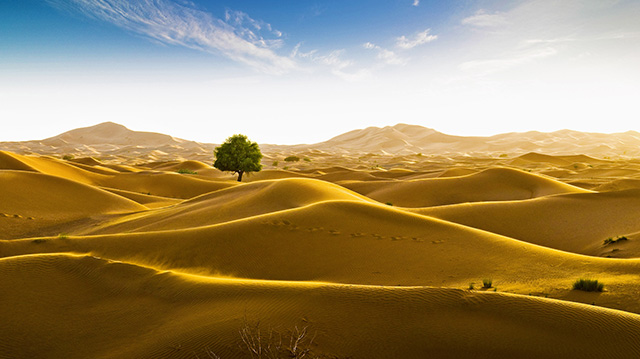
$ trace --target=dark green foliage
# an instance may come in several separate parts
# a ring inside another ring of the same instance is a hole
[[[176,172],[180,174],[197,174],[197,172],[187,169],[178,169]]]
[[[611,237],[610,237],[604,240],[604,245],[613,244],[614,244],[620,241],[624,241],[628,240],[628,238],[624,236],[619,236],[615,238]]]
[[[257,143],[249,141],[245,135],[238,134],[230,137],[220,146],[213,151],[216,159],[214,163],[214,167],[222,171],[226,171],[233,172],[238,174],[238,181],[241,182],[244,172],[257,172],[261,170],[262,166],[260,162],[263,156]]]
[[[599,283],[598,280],[586,279],[578,279],[573,285],[573,289],[576,290],[580,290],[585,291],[592,292],[596,291],[601,292],[603,291],[604,285],[603,283]]]
[[[289,162],[296,162],[300,161],[300,158],[297,156],[289,156],[285,158],[284,161]]]
[[[491,288],[492,286],[492,279],[483,279],[483,288]]]

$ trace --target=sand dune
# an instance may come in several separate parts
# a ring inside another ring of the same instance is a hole
[[[168,230],[198,227],[231,221],[308,205],[329,200],[350,200],[371,201],[366,198],[336,185],[317,180],[307,179],[285,179],[255,182],[242,186],[231,187],[200,196],[173,206],[156,210],[143,215],[137,214],[122,217],[102,225],[80,233],[87,234]]]
[[[215,181],[205,180],[188,175],[150,171],[148,172],[124,173],[96,181],[100,186],[163,197],[186,199],[213,191],[234,186],[236,182],[230,181]]]
[[[537,244],[566,251],[591,255],[608,255],[618,257],[640,257],[640,246],[635,242],[625,242],[612,246],[603,244],[604,239],[615,237],[640,231],[640,220],[636,215],[640,210],[640,190],[628,190],[619,192],[567,194],[522,201],[463,204],[430,208],[415,209],[414,212],[427,215],[505,235],[510,237]]]
[[[270,318],[262,324],[284,332],[296,325],[307,325],[316,335],[314,353],[350,358],[431,357],[445,358],[464,357],[580,358],[594,356],[621,357],[640,354],[640,316],[584,305],[496,293],[482,293],[424,287],[395,288],[313,283],[290,283],[229,280],[188,276],[90,257],[63,255],[42,255],[0,259],[0,278],[5,285],[20,289],[8,292],[0,298],[2,314],[0,348],[6,357],[73,358],[99,357],[104,358],[192,358],[208,349],[228,358],[239,358],[237,333],[245,318]],[[79,308],[75,315],[68,317],[62,307]],[[578,329],[581,336],[573,335]]]
[[[49,157],[23,156],[8,152],[4,152],[0,151],[0,169],[5,170],[16,170],[31,171],[65,178],[87,184],[95,184],[103,175],[74,166],[62,161]]]
[[[430,179],[411,180],[402,182],[390,181],[362,182],[340,182],[343,186],[357,192],[384,203],[388,202],[401,207],[425,207],[468,202],[516,200],[563,193],[582,193],[588,191],[544,177],[508,168],[496,168],[465,176]]]
[[[46,140],[0,144],[0,149],[17,150],[0,154],[0,281],[5,285],[0,300],[0,358],[205,358],[207,348],[224,358],[244,358],[239,333],[244,321],[261,324],[266,339],[269,327],[287,337],[293,328],[307,326],[314,336],[313,358],[572,358],[595,357],[630,358],[640,357],[640,306],[637,285],[640,280],[640,223],[635,215],[640,209],[640,162],[630,157],[640,152],[632,148],[640,135],[632,132],[610,135],[573,132],[504,134],[485,138],[464,138],[410,125],[358,130],[316,145],[264,146],[263,170],[238,184],[234,175],[212,168],[212,146],[154,133],[132,131],[113,122],[67,132]],[[603,292],[587,292],[571,289],[578,278],[596,279],[605,284]],[[604,244],[607,237],[627,239]],[[301,161],[283,161],[295,154]],[[483,289],[484,279],[493,281]]]
[[[0,175],[0,206],[0,229],[2,239],[9,239],[32,235],[37,235],[66,233],[66,229],[70,222],[82,219],[91,222],[91,216],[130,212],[143,211],[147,208],[135,202],[88,185],[54,176],[25,171],[17,171],[1,170]]]
[[[534,245],[498,235],[364,201],[322,201],[302,207],[242,219],[211,226],[143,233],[122,233],[98,236],[17,240],[0,244],[0,252],[5,256],[72,251],[167,270],[175,270],[207,276],[218,275],[250,279],[296,281],[317,281],[352,284],[383,285],[424,285],[465,288],[472,282],[480,283],[483,278],[492,278],[501,290],[522,294],[543,293],[553,298],[564,298],[571,295],[571,283],[583,276],[599,278],[615,289],[602,295],[573,299],[579,301],[597,300],[599,305],[640,313],[640,304],[631,299],[636,288],[628,284],[640,281],[640,259],[623,261],[577,255]],[[193,212],[199,216],[207,216],[207,211]]]

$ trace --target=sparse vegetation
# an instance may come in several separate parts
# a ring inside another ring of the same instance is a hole
[[[62,234],[62,233],[58,235],[58,238],[61,239],[67,239],[68,237],[68,235],[66,234]]]
[[[393,206],[393,203],[389,202],[384,203],[389,206]]]
[[[492,279],[491,279],[485,278],[487,279],[483,279],[483,288],[492,288]]]
[[[315,335],[310,337],[307,326],[300,328],[296,325],[287,336],[270,328],[263,330],[260,326],[260,322],[253,324],[249,324],[246,320],[239,332],[242,342],[241,347],[249,354],[251,358],[260,359],[264,358],[269,359],[291,358],[298,359],[315,357],[311,355],[311,348],[315,339]]]
[[[68,161],[74,159],[74,156],[72,155],[64,155],[63,158],[63,160]]]
[[[284,161],[289,162],[296,162],[300,161],[300,158],[297,156],[289,156],[285,158]]]
[[[273,161],[272,166],[277,167],[279,163],[278,161]]]
[[[605,285],[597,280],[587,279],[582,279],[582,278],[573,283],[573,289],[576,290],[580,290],[590,292],[598,291],[596,292],[602,292]]]
[[[625,236],[617,236],[616,238],[610,237],[604,240],[604,245],[614,244],[620,241],[626,241],[629,239]]]
[[[178,169],[176,172],[180,174],[198,174],[196,173],[198,172],[194,171],[187,169]]]
[[[226,171],[233,172],[238,174],[238,182],[242,181],[243,174],[247,172],[257,172],[261,170],[262,166],[260,162],[263,156],[257,143],[249,141],[246,135],[237,134],[230,137],[220,146],[215,148],[214,153],[216,159],[214,163],[214,167],[222,171]]]
[[[470,282],[468,288],[469,290],[473,290],[475,289],[473,281],[471,284]]]
[[[307,157],[305,157],[304,156],[303,161],[307,162],[311,162],[311,159]]]

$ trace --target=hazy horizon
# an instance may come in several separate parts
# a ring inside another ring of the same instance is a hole
[[[288,3],[265,4],[259,1],[216,2],[176,0],[43,0],[0,3],[0,116],[4,125],[1,141],[39,140],[73,129],[111,121],[137,131],[157,132],[200,142],[219,143],[232,133],[244,133],[259,143],[285,144],[316,143],[355,129],[404,123],[419,125],[452,135],[487,136],[510,132],[573,130],[587,132],[614,133],[637,130],[638,109],[635,96],[640,91],[640,23],[640,2],[568,0],[559,4],[551,0],[442,2],[419,0]]]
[[[569,129],[562,129],[551,131],[540,131],[534,130],[524,131],[502,132],[484,135],[473,135],[465,136],[454,133],[443,132],[437,129],[415,124],[398,122],[400,123],[378,126],[371,126],[360,128],[354,128],[341,133],[337,133],[328,137],[318,141],[305,143],[301,142],[295,143],[279,143],[259,142],[260,144],[271,145],[311,145],[315,143],[321,143],[351,132],[363,130],[370,128],[377,128],[382,129],[386,127],[394,127],[402,125],[417,126],[421,126],[446,135],[465,137],[489,137],[510,134],[524,134],[533,132],[546,133],[551,133],[567,131],[581,132],[587,134],[599,134],[612,135],[621,134],[629,132],[637,132],[639,131],[631,130],[607,133],[601,132],[580,131]],[[132,128],[126,124],[113,121],[105,121],[105,122],[89,124],[88,125],[75,128],[62,129],[45,137],[39,138],[33,138],[22,140],[8,140],[0,139],[0,143],[5,142],[21,142],[38,141],[54,137],[72,131],[82,129],[89,128],[108,123],[123,126],[130,130],[135,132],[152,133],[167,135],[184,140],[211,144],[222,143],[222,140],[218,142],[205,140],[206,141],[200,141],[190,138],[181,137],[168,133],[159,132],[143,128]],[[233,134],[240,133],[237,132],[227,134],[224,139]]]

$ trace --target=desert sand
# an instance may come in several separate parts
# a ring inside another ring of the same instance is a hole
[[[467,138],[445,135],[430,129],[406,125],[353,131],[320,144],[289,146],[262,145],[264,170],[247,176],[243,183],[211,166],[213,146],[153,133],[132,131],[110,122],[39,141],[0,143],[0,164],[0,282],[0,358],[251,358],[240,333],[274,346],[282,335],[282,357],[295,357],[322,358],[640,358],[640,167],[639,134],[584,134],[575,132],[508,134],[485,138]],[[605,284],[603,292],[574,291],[572,285],[579,278],[596,279]],[[290,342],[304,327],[307,333],[295,352]],[[627,240],[604,243],[623,235]],[[300,161],[283,161],[294,154]]]

